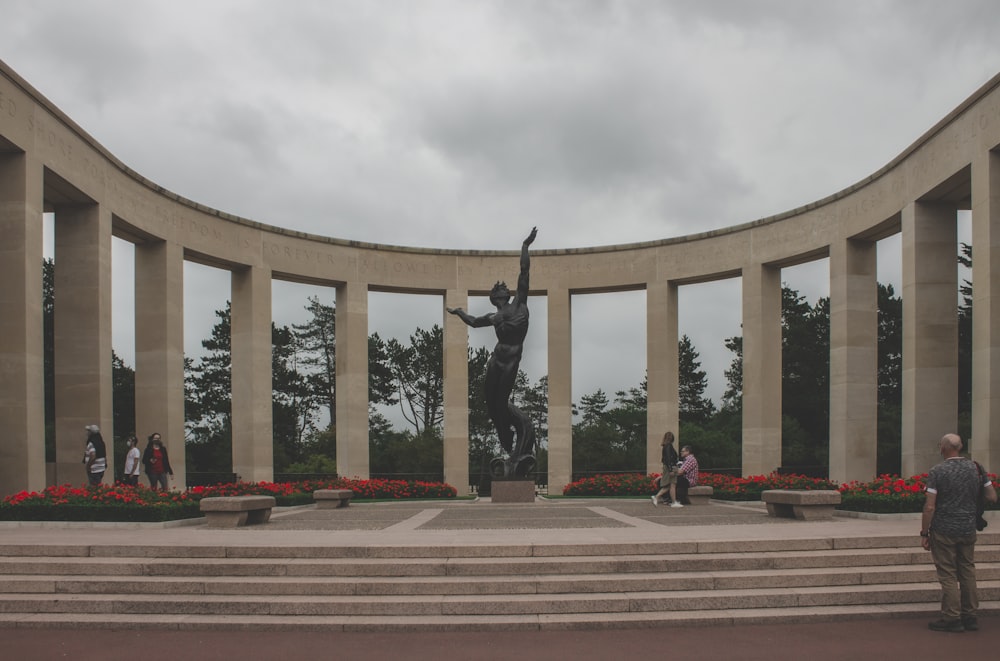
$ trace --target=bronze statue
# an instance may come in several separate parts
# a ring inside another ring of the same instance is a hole
[[[447,308],[448,313],[457,315],[469,326],[475,328],[494,326],[498,341],[488,362],[485,380],[485,398],[488,414],[495,426],[501,446],[508,455],[507,461],[497,458],[490,463],[493,477],[525,478],[536,465],[534,454],[535,433],[529,418],[509,401],[518,371],[529,323],[527,301],[529,289],[529,247],[535,239],[538,230],[534,227],[522,244],[519,275],[516,293],[511,301],[511,293],[504,282],[496,282],[490,293],[490,302],[496,306],[496,311],[475,318],[460,308]]]

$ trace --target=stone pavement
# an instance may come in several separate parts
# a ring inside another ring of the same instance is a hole
[[[1000,618],[984,616],[981,631],[954,635],[928,631],[925,617],[824,623],[744,625],[685,629],[635,629],[573,632],[373,633],[94,631],[82,636],[79,630],[1,630],[3,659],[73,658],[77,661],[127,659],[234,659],[340,658],[381,659],[403,656],[408,661],[427,659],[612,659],[665,656],[674,659],[855,659],[861,656],[881,658],[980,658],[1000,648]],[[348,508],[319,512],[311,506],[277,509],[268,524],[232,530],[207,529],[203,524],[0,524],[0,535],[5,544],[85,545],[90,544],[180,545],[321,546],[554,545],[632,542],[760,540],[912,535],[918,547],[919,515],[862,518],[838,517],[824,522],[769,518],[760,503],[738,504],[719,503],[675,509],[653,506],[648,499],[539,500],[530,504],[500,504],[483,501],[372,503],[354,503]],[[1000,527],[996,513],[990,513],[992,526]]]
[[[866,519],[839,516],[827,521],[799,521],[769,517],[761,503],[732,504],[713,501],[709,506],[690,506],[682,508],[654,507],[649,499],[539,499],[533,504],[496,504],[486,499],[459,501],[430,501],[387,503],[354,503],[348,508],[318,511],[311,505],[293,508],[276,508],[268,524],[228,530],[208,529],[197,520],[180,524],[34,524],[0,523],[0,533],[7,544],[112,544],[208,546],[214,545],[295,546],[533,545],[687,541],[719,541],[794,538],[913,535],[918,543],[919,514]]]

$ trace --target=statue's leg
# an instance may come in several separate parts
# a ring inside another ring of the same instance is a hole
[[[504,390],[504,369],[497,363],[492,360],[488,366],[485,382],[485,398],[488,416],[495,426],[500,444],[504,451],[508,453],[512,452],[514,443],[514,436],[508,406],[509,389]]]
[[[531,419],[527,415],[511,403],[508,407],[510,417],[514,424],[517,439],[513,454],[518,456],[533,455],[535,442],[535,433]]]

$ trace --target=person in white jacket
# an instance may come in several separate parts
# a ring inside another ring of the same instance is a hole
[[[126,440],[128,450],[125,458],[125,462],[123,480],[124,484],[132,486],[138,486],[141,467],[141,453],[137,447],[137,438],[133,435]]]

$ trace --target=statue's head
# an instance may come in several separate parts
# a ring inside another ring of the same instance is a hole
[[[490,302],[496,305],[501,302],[506,303],[510,301],[511,294],[506,284],[502,281],[498,281],[491,290],[490,295]]]

